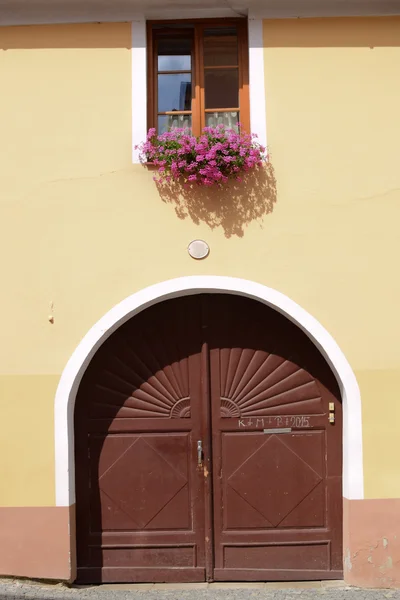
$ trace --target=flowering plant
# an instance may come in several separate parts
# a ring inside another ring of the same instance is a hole
[[[154,178],[157,182],[176,180],[180,180],[186,185],[197,185],[204,186],[221,185],[227,182],[229,178],[233,177],[240,181],[240,175],[263,164],[265,148],[256,142],[256,135],[243,133],[239,123],[237,131],[226,128],[222,125],[204,128],[201,136],[197,137],[193,136],[185,129],[176,129],[157,135],[155,128],[149,130],[146,141],[139,146],[141,161],[151,163],[158,167],[159,176]]]

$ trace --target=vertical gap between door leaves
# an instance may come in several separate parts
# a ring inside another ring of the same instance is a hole
[[[214,580],[214,529],[213,524],[214,520],[213,507],[213,473],[211,404],[210,375],[209,323],[209,297],[204,294],[200,296],[201,309],[202,343],[201,371],[202,375],[202,398],[203,408],[202,412],[204,419],[204,437],[203,444],[205,452],[205,459],[203,470],[205,481],[204,489],[205,499],[205,547],[206,569],[206,580],[209,582]]]

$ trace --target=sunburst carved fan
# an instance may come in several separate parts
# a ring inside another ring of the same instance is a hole
[[[155,347],[147,343],[146,339],[140,339],[140,355],[129,339],[121,335],[118,340],[118,344],[113,344],[112,352],[108,351],[106,360],[102,369],[97,372],[94,395],[91,405],[91,410],[97,417],[126,418],[190,418],[190,406],[188,372],[188,357],[177,360],[175,356],[168,357],[167,352],[170,346],[166,344]]]
[[[279,410],[279,414],[293,414],[294,405],[301,403],[303,410],[308,414],[321,413],[321,396],[318,384],[308,372],[286,359],[263,351],[233,348],[220,349],[220,382],[221,404],[221,417],[243,417],[262,416],[274,414]]]

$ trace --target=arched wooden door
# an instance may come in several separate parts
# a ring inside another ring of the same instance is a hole
[[[237,296],[204,294],[166,301],[143,311],[118,329],[101,347],[88,367],[80,386],[75,409],[77,516],[78,580],[89,582],[132,581],[285,580],[341,578],[342,572],[342,414],[338,384],[324,359],[306,335],[279,313],[257,302]]]

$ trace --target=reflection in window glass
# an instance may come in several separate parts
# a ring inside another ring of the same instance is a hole
[[[158,112],[191,110],[191,73],[185,73],[183,74],[164,74],[158,75]]]
[[[169,56],[160,55],[158,58],[158,71],[190,71],[191,67],[191,63],[190,56]]]
[[[191,71],[191,48],[192,44],[190,39],[181,39],[160,39],[158,43],[158,71],[175,71],[184,70]]]

